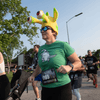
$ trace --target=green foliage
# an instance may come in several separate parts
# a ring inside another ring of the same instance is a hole
[[[11,81],[13,76],[13,72],[11,70],[8,75],[6,71],[6,74],[9,80],[10,83]]]
[[[24,54],[25,56],[25,64],[31,65],[33,60],[34,55],[33,48],[28,50],[27,52],[27,48],[23,48],[25,49],[21,50],[21,52],[17,52],[16,55],[17,56],[21,54]],[[17,63],[18,61],[17,57],[13,59],[12,58],[12,63]]]
[[[12,59],[12,63],[17,64],[18,62],[17,56],[16,58]]]
[[[27,19],[29,15],[30,11],[27,11],[27,7],[22,7],[21,4],[21,0],[0,0],[0,51],[3,53],[5,60],[7,56],[8,57],[8,61],[11,61],[13,53],[14,50],[16,49],[20,50],[17,52],[22,52],[24,45],[23,46],[23,41],[20,41],[20,35],[24,34],[25,35],[29,38],[28,41],[29,41],[31,45],[33,45],[32,40],[33,42],[33,37],[38,35],[37,31],[39,28],[34,25],[36,24],[33,24],[33,27],[31,26],[27,23]],[[7,17],[9,14],[10,16],[10,17],[8,20]]]
[[[100,59],[100,50],[99,48],[96,52],[95,50],[91,53],[99,59]]]

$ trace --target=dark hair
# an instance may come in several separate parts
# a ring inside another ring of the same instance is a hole
[[[15,67],[16,66],[18,65],[14,65],[14,69]]]
[[[87,52],[88,52],[92,50],[87,50]]]
[[[41,47],[39,45],[34,45],[34,48],[36,46],[37,48]]]

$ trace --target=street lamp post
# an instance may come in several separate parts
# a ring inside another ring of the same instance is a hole
[[[70,44],[69,36],[68,27],[68,22],[75,17],[80,16],[78,15],[84,14],[82,12],[72,17],[67,21],[66,22],[67,33],[68,39],[68,43]]]

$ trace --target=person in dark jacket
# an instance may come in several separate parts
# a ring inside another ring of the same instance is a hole
[[[95,56],[93,56],[91,51],[90,50],[86,51],[88,52],[88,55],[85,59],[85,64],[87,65],[88,69],[88,74],[90,79],[93,80],[93,85],[95,85],[95,88],[98,88],[97,81],[97,73],[98,67],[97,69],[97,64],[99,64],[99,62]],[[93,74],[93,78],[92,76]]]
[[[81,100],[81,95],[79,91],[81,87],[81,84],[82,84],[82,74],[85,69],[84,65],[82,64],[82,67],[78,71],[73,71],[72,70],[70,71],[69,76],[71,80],[72,94],[76,96],[77,100]],[[80,59],[81,60],[81,59]],[[82,61],[81,62],[82,62]]]

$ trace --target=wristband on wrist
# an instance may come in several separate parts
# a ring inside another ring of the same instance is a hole
[[[73,70],[74,66],[71,64],[68,65],[73,68],[70,70]]]

